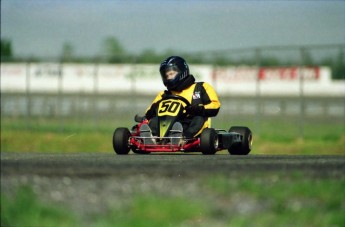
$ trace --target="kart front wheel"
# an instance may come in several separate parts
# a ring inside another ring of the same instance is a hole
[[[238,126],[234,126],[229,129],[229,132],[233,132],[238,133],[243,137],[241,142],[239,143],[233,144],[228,150],[228,152],[232,155],[247,155],[251,151],[252,141],[252,134],[251,130],[247,127]]]
[[[218,136],[214,128],[207,128],[203,130],[200,137],[200,149],[202,153],[202,154],[209,155],[215,154],[217,150],[218,146]]]
[[[127,128],[118,128],[114,131],[113,138],[113,146],[115,153],[120,154],[128,154],[130,150],[129,144],[130,132]]]

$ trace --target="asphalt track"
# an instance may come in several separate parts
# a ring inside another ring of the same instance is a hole
[[[225,174],[239,173],[278,172],[282,171],[287,172],[301,172],[319,175],[339,175],[343,176],[345,173],[345,156],[329,155],[309,155],[305,156],[285,155],[259,155],[233,156],[225,154],[210,155],[188,154],[162,154],[140,155],[135,154],[123,155],[117,155],[113,153],[75,153],[71,154],[57,153],[7,153],[1,152],[1,176],[16,175],[24,175],[61,176],[84,178],[108,176],[122,176],[140,174],[169,176],[194,175],[200,175],[220,173]]]

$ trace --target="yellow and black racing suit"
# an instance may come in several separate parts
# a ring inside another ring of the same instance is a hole
[[[212,86],[208,83],[204,82],[198,82],[193,84],[182,91],[163,91],[158,94],[154,100],[152,104],[147,110],[145,115],[148,120],[150,120],[149,124],[152,130],[153,135],[155,135],[158,127],[157,123],[156,110],[157,110],[159,101],[162,99],[163,95],[169,93],[175,95],[181,96],[188,100],[191,105],[187,110],[188,116],[184,119],[181,122],[183,126],[183,133],[186,138],[192,138],[200,134],[204,128],[210,127],[210,117],[214,117],[218,114],[221,104],[215,91]]]

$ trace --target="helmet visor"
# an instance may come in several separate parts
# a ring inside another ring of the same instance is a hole
[[[164,70],[162,70],[161,74],[164,80],[171,80],[175,79],[175,77],[180,73],[180,69],[179,71],[178,67],[174,66],[168,66],[167,68],[166,66]]]

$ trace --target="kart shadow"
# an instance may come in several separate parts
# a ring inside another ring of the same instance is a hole
[[[130,155],[145,155],[143,156],[151,155],[168,156],[185,155],[183,156],[188,155],[199,155],[203,156],[205,155],[200,152],[153,152],[149,154],[142,154],[130,153]],[[216,153],[216,154],[213,155],[221,155]]]

